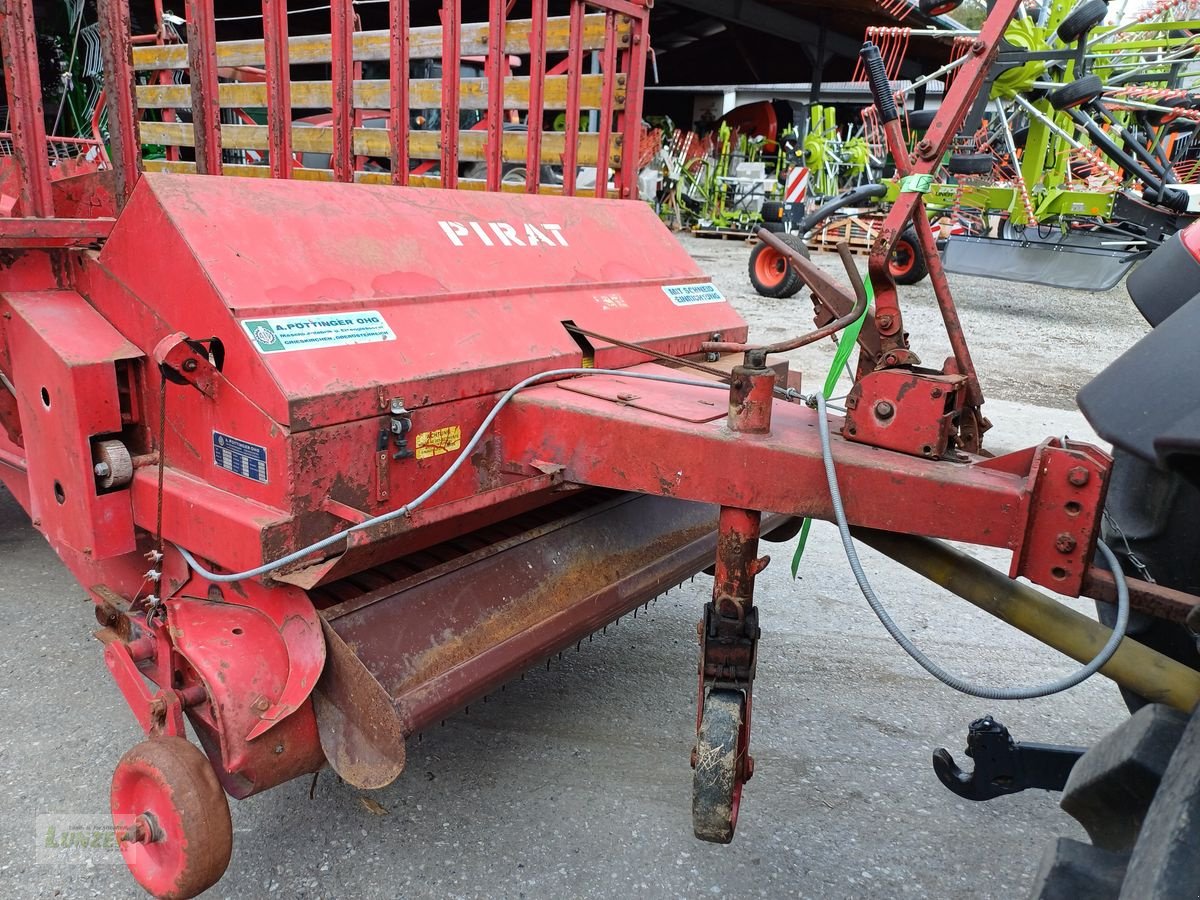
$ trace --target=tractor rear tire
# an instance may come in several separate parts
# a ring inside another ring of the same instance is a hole
[[[1194,712],[1167,766],[1146,816],[1130,858],[1120,895],[1121,900],[1190,900],[1196,896],[1200,878],[1200,712]]]
[[[1101,96],[1103,92],[1103,84],[1099,76],[1091,74],[1046,92],[1046,100],[1058,111],[1074,108],[1090,102]],[[1096,0],[1102,4],[1104,0]]]
[[[1063,19],[1057,30],[1058,37],[1066,44],[1071,44],[1075,42],[1093,28],[1102,23],[1108,12],[1108,6],[1105,0],[1086,0],[1079,4]]]
[[[760,242],[751,253],[748,265],[749,278],[757,293],[763,296],[775,299],[785,299],[796,294],[804,284],[785,256],[779,253],[764,242]],[[803,239],[798,234],[778,234],[779,239],[808,259],[809,251]]]

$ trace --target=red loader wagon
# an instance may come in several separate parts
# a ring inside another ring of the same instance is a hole
[[[0,17],[14,150],[5,162],[13,212],[0,223],[0,477],[93,599],[106,664],[148,739],[118,761],[110,795],[121,850],[136,880],[155,897],[191,897],[219,880],[233,840],[227,804],[329,765],[352,786],[381,788],[403,772],[407,738],[695,573],[712,566],[715,592],[701,619],[694,819],[699,838],[730,841],[753,762],[748,750],[759,623],[753,592],[761,538],[794,535],[800,517],[843,518],[856,527],[1011,548],[1014,575],[1077,596],[1088,581],[1110,459],[1092,446],[1058,439],[998,458],[983,452],[982,396],[935,252],[927,254],[956,354],[940,369],[922,368],[908,343],[885,260],[905,221],[927,222],[917,193],[892,208],[871,272],[878,301],[861,334],[859,374],[844,418],[814,408],[776,353],[836,334],[868,308],[854,267],[847,290],[792,253],[814,297],[818,329],[776,346],[750,344],[747,326],[635,193],[642,82],[646,64],[648,3],[570,0],[568,16],[548,17],[546,0],[520,21],[492,0],[488,22],[462,23],[460,0],[444,0],[439,27],[411,28],[406,0],[392,0],[387,31],[356,32],[351,2],[333,0],[329,35],[289,37],[284,4],[263,0],[264,39],[216,43],[212,0],[189,0],[186,44],[132,40],[126,0],[100,0],[110,134],[105,157],[87,172],[53,166],[41,110],[32,0],[9,0]],[[950,91],[916,172],[932,170],[982,77],[1014,0],[1003,0]],[[435,86],[407,79],[411,59],[484,56],[488,78],[462,81],[452,65]],[[266,106],[267,124],[221,123],[222,108]],[[331,107],[329,127],[292,127],[293,108]],[[460,101],[490,109],[486,130],[459,130]],[[329,64],[329,82],[291,82],[290,64]],[[440,131],[411,129],[408,110],[440,106]],[[261,82],[221,82],[219,69],[261,66]],[[577,197],[580,166],[598,166],[594,197]],[[391,64],[387,80],[356,77],[364,60]],[[543,131],[544,111],[566,109],[566,132]],[[831,498],[825,461],[835,459],[845,504]],[[388,109],[387,128],[357,127],[365,111]],[[297,167],[299,153],[329,154],[329,169]],[[163,160],[141,162],[143,143],[174,145]],[[462,162],[484,163],[486,177],[460,181]],[[502,112],[520,109],[526,128],[506,132]],[[525,164],[525,184],[503,178],[506,164]],[[541,183],[544,166],[562,167],[562,185]],[[508,75],[511,55],[522,56],[525,75]],[[185,68],[186,85],[159,76]]]

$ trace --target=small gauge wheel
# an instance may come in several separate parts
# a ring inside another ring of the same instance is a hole
[[[745,697],[741,691],[714,689],[709,692],[704,701],[702,716],[696,744],[696,761],[693,780],[693,827],[696,838],[715,843],[729,843],[732,839],[736,825],[743,783],[743,758],[747,749],[742,745]]]
[[[228,802],[206,755],[183,737],[170,736],[146,740],[127,751],[115,767],[110,795],[112,815],[121,853],[136,882],[154,897],[178,900],[194,897],[215,884],[226,870],[232,852],[232,826]]]

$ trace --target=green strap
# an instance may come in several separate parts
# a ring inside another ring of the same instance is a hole
[[[823,395],[828,399],[836,386],[839,376],[847,364],[850,356],[853,351],[866,316],[866,309],[863,315],[844,330],[839,340],[833,361],[822,388]],[[796,578],[801,558],[804,552],[811,524],[811,519],[804,518],[799,534],[797,546],[792,559],[791,572],[794,579]],[[874,296],[872,283],[869,278],[864,282],[869,306],[873,302]],[[930,177],[928,176],[909,176],[913,177]]]
[[[906,176],[900,179],[899,184],[900,193],[912,193],[925,194],[931,191],[933,184],[933,176],[928,174],[919,174]]]

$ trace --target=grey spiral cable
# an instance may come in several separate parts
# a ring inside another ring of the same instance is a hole
[[[1110,638],[1094,659],[1071,674],[1050,682],[1024,687],[1002,688],[977,685],[947,671],[926,656],[896,624],[870,585],[854,546],[836,475],[824,395],[819,391],[814,394],[823,460],[836,523],[851,570],[858,585],[871,608],[890,635],[913,660],[944,684],[965,694],[992,700],[1009,700],[1030,699],[1058,693],[1080,684],[1104,666],[1115,653],[1124,637],[1129,617],[1129,597],[1128,586],[1118,560],[1109,547],[1100,540],[1097,545],[1112,571],[1118,594],[1117,619]]]

